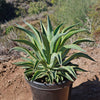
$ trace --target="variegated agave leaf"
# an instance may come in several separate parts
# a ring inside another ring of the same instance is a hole
[[[36,80],[36,81],[40,79],[45,80],[42,82],[52,83],[57,82],[57,83],[62,81],[66,79],[72,81],[77,78],[76,71],[83,71],[87,72],[83,69],[81,67],[80,69],[78,65],[71,63],[72,60],[77,58],[79,57],[83,57],[91,60],[94,61],[94,59],[82,52],[85,52],[79,45],[80,43],[85,42],[93,42],[92,40],[84,39],[77,40],[71,44],[68,45],[67,43],[65,46],[65,43],[69,38],[78,33],[83,32],[88,32],[88,30],[84,29],[75,29],[73,28],[79,24],[72,25],[62,30],[60,30],[60,29],[63,24],[61,24],[58,26],[53,30],[53,29],[49,16],[47,18],[47,30],[46,28],[42,22],[41,20],[40,22],[41,32],[37,30],[37,29],[27,22],[24,23],[32,30],[29,30],[19,25],[16,26],[16,28],[21,29],[19,30],[24,31],[29,38],[31,40],[13,40],[13,41],[25,44],[31,48],[31,51],[23,47],[15,47],[10,50],[15,50],[23,52],[27,54],[28,56],[28,58],[21,58],[25,61],[21,62],[15,63],[15,65],[20,66],[25,69],[25,74],[27,79],[34,81]],[[71,49],[75,49],[81,51],[81,52],[75,53],[70,56],[67,56],[67,55]]]

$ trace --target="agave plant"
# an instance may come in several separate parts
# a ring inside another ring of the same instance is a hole
[[[79,66],[70,62],[73,60],[79,57],[83,57],[91,60],[93,61],[95,60],[83,52],[85,52],[78,44],[82,42],[94,42],[92,41],[87,39],[83,39],[77,40],[71,44],[67,45],[65,43],[67,40],[75,34],[79,33],[80,32],[89,32],[85,29],[74,29],[72,28],[79,24],[76,24],[71,26],[63,29],[64,30],[60,30],[60,27],[64,24],[61,24],[58,26],[53,30],[49,17],[48,15],[47,20],[47,30],[45,27],[42,23],[40,20],[41,32],[40,32],[35,28],[33,26],[26,22],[24,23],[31,29],[29,30],[28,30],[23,27],[19,25],[18,25],[15,27],[25,32],[29,38],[31,40],[14,40],[14,41],[22,43],[31,47],[31,50],[26,49],[28,48],[22,47],[16,47],[12,48],[12,49],[24,52],[28,55],[26,58],[21,58],[24,59],[24,62],[17,62],[13,64],[16,64],[18,66],[23,66],[21,67],[25,69],[25,73],[24,71],[26,78],[30,81],[36,81],[48,83],[56,83],[61,82],[65,80],[74,81],[75,78],[76,80],[77,74],[76,76],[76,71],[86,71],[83,69],[79,68]],[[71,49],[76,49],[81,51],[81,52],[75,53],[70,56],[67,56],[67,55]]]

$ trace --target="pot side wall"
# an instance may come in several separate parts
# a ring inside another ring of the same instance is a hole
[[[32,93],[33,96],[33,100],[71,100],[71,96],[70,98],[71,94],[71,92],[72,84],[69,84],[69,85],[61,89],[55,90],[42,90],[35,88],[31,86],[30,85]]]

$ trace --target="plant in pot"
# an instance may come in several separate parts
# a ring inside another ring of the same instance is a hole
[[[78,44],[82,42],[94,42],[92,41],[87,39],[83,39],[77,40],[71,44],[65,44],[66,41],[75,34],[79,33],[80,32],[89,32],[85,29],[73,29],[77,24],[71,26],[63,29],[64,30],[60,30],[60,27],[64,24],[60,24],[54,31],[52,28],[52,26],[49,17],[47,17],[47,30],[45,27],[40,20],[41,32],[40,32],[35,28],[33,26],[26,22],[25,23],[30,29],[31,30],[26,29],[19,25],[16,26],[16,28],[21,30],[25,32],[29,38],[31,40],[12,40],[18,42],[23,43],[31,48],[30,50],[24,47],[16,47],[12,48],[12,49],[24,52],[28,55],[27,56],[26,58],[21,58],[25,61],[21,62],[17,62],[13,64],[15,64],[18,66],[23,66],[21,67],[25,69],[25,73],[24,71],[26,81],[28,82],[31,88],[33,96],[33,100],[70,100],[70,96],[71,90],[72,85],[77,76],[77,71],[86,71],[83,69],[79,68],[79,66],[71,62],[72,60],[77,58],[79,57],[83,57],[91,60],[94,61],[94,59],[82,52],[85,52]],[[67,55],[71,49],[75,49],[80,50],[80,52],[72,54],[71,56],[67,56]]]

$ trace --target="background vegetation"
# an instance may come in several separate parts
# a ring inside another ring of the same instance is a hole
[[[20,24],[24,26],[23,19],[29,22],[34,25],[37,29],[39,26],[39,22],[38,20],[42,19],[43,22],[46,23],[45,17],[48,15],[49,15],[53,23],[52,23],[54,27],[62,23],[64,23],[63,27],[71,25],[77,23],[81,23],[75,28],[87,28],[91,33],[92,34],[88,35],[85,33],[81,33],[77,35],[77,34],[73,37],[67,42],[73,42],[76,38],[80,39],[84,37],[87,37],[92,39],[96,41],[96,42],[97,43],[88,45],[89,46],[100,46],[99,44],[100,36],[100,1],[98,0],[60,0],[19,0],[10,0],[4,1],[6,0],[0,0],[0,45],[2,44],[3,46],[7,44],[11,45],[11,43],[10,39],[15,38],[26,38],[25,34],[18,30],[13,27],[14,24],[16,23]],[[8,42],[6,41],[9,40]],[[10,40],[10,44],[9,42]]]

